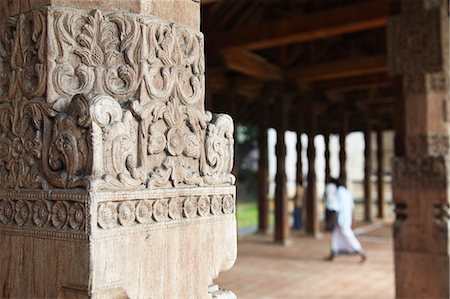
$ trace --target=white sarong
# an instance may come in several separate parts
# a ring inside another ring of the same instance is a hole
[[[337,199],[339,203],[338,214],[338,219],[337,224],[333,230],[331,240],[331,249],[333,254],[343,254],[363,253],[363,249],[360,243],[357,239],[351,227],[352,223],[352,216],[354,203],[353,202],[353,198],[349,191],[344,187],[340,186],[337,191]]]
[[[331,247],[332,252],[334,255],[341,254],[348,254],[361,253],[363,252],[362,247],[360,243],[357,239],[354,233],[351,229],[343,229],[337,225],[333,230],[332,234]]]

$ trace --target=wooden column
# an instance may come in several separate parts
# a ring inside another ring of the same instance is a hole
[[[263,99],[259,116],[258,141],[259,154],[258,169],[258,228],[259,232],[267,232],[269,225],[269,204],[267,195],[268,189],[268,153],[267,144],[268,140],[267,136],[268,122],[268,114],[266,101]]]
[[[324,153],[325,163],[325,182],[327,182],[329,181],[331,176],[330,171],[330,154],[329,145],[330,135],[327,133],[325,133],[324,137],[325,149]]]
[[[377,193],[378,197],[377,206],[378,207],[377,212],[377,218],[384,219],[384,149],[383,136],[383,132],[380,128],[377,132]]]
[[[275,204],[275,241],[284,244],[287,240],[289,236],[287,197],[287,180],[285,168],[286,149],[285,140],[285,133],[287,129],[287,107],[286,98],[281,97],[281,101],[277,102],[277,142],[276,146],[277,166],[276,181]]]
[[[301,136],[302,134],[299,130],[297,133],[297,143],[296,147],[297,151],[297,167],[296,178],[296,182],[298,186],[303,186],[303,173],[302,166],[303,168],[302,159],[302,152],[303,148],[301,140]]]
[[[371,190],[371,182],[372,166],[371,145],[372,147],[371,138],[371,125],[367,120],[365,127],[364,137],[365,143],[365,147],[364,154],[365,158],[364,163],[364,221],[368,222],[372,221],[372,213]]]
[[[340,179],[344,182],[345,185],[347,185],[347,181],[346,160],[346,137],[348,128],[347,125],[348,118],[345,112],[344,111],[341,115],[341,120],[339,136],[339,141],[340,147],[339,156],[340,170],[339,175]]]
[[[394,225],[394,241],[396,292],[396,298],[450,298],[450,259],[449,250],[450,236],[448,211],[450,198],[449,186],[450,152],[449,144],[448,109],[449,93],[449,1],[401,0],[401,11],[399,15],[392,16],[388,23],[388,58],[390,75],[402,75],[403,97],[398,106],[403,109],[404,131],[397,139],[398,144],[393,167],[393,197],[396,207],[396,219]]]
[[[305,205],[306,207],[306,233],[316,236],[319,232],[319,227],[317,211],[316,185],[315,162],[315,149],[314,140],[316,125],[316,121],[315,108],[313,103],[309,103],[307,122],[308,146],[307,150],[308,164],[308,175],[307,196]]]

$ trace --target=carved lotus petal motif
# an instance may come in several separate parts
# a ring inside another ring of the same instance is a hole
[[[29,209],[28,204],[27,206],[26,202],[20,200],[16,202],[15,208],[14,219],[16,223],[16,224],[21,225],[25,224],[28,220],[30,212]]]
[[[223,199],[223,212],[226,214],[230,214],[234,212],[234,200],[232,196],[230,195],[225,195]]]
[[[176,128],[171,128],[167,134],[167,146],[169,153],[173,156],[179,156],[183,151],[184,150],[183,145],[183,135],[180,129]]]
[[[184,201],[184,207],[183,209],[185,217],[190,218],[194,218],[197,213],[197,201],[195,197],[187,197]]]
[[[198,201],[198,214],[201,216],[205,216],[209,214],[211,206],[209,197],[207,196],[201,196]]]
[[[116,205],[115,203],[110,202],[108,203],[104,203],[99,206],[98,213],[98,223],[100,227],[105,228],[110,228],[114,227],[117,223],[117,219],[118,217]]]
[[[183,210],[182,206],[182,202],[177,198],[171,198],[169,202],[169,217],[174,220],[179,219],[182,217],[182,210]]]
[[[79,203],[75,203],[70,207],[69,212],[69,224],[72,229],[80,229],[83,225],[85,222],[86,215],[85,210],[83,205]]]
[[[162,200],[157,200],[153,205],[153,217],[157,222],[161,222],[167,219],[168,211],[168,207],[167,203]]]
[[[152,222],[152,206],[153,202],[149,200],[140,200],[136,208],[136,218],[138,222],[143,224]]]
[[[49,219],[50,213],[49,209],[47,205],[43,200],[39,200],[34,203],[33,208],[33,212],[32,219],[34,224],[39,227],[43,226],[47,223]]]
[[[216,195],[212,197],[211,202],[211,210],[212,214],[217,215],[222,214],[222,199],[220,196]]]
[[[52,209],[51,224],[56,228],[61,228],[66,224],[68,216],[68,213],[66,205],[61,201],[57,201],[54,205]]]
[[[9,200],[3,199],[0,202],[0,222],[4,224],[5,224],[9,223],[12,219],[14,215],[14,209],[13,205]]]
[[[135,219],[135,207],[133,202],[127,201],[129,202],[123,202],[119,204],[118,209],[118,217],[120,224],[124,226],[128,226],[134,223]]]

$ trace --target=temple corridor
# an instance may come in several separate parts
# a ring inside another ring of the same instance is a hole
[[[391,229],[391,223],[378,221],[368,225],[357,225],[356,232],[368,255],[368,260],[364,263],[360,263],[358,256],[345,256],[339,257],[332,262],[325,261],[324,257],[329,253],[330,234],[325,234],[317,239],[306,237],[301,234],[293,234],[290,243],[285,246],[274,245],[272,236],[257,234],[240,237],[238,244],[239,253],[235,266],[230,270],[221,274],[218,280],[219,285],[223,285],[233,290],[239,298],[306,298],[310,299],[329,298],[389,299],[394,298],[394,271]]]

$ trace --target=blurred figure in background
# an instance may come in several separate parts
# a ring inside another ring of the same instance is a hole
[[[337,221],[337,213],[339,209],[339,203],[337,199],[337,181],[335,178],[331,178],[327,183],[325,187],[325,191],[324,193],[323,200],[325,207],[325,231],[333,231]]]
[[[337,222],[332,231],[331,244],[331,253],[328,260],[333,260],[336,255],[341,254],[360,254],[362,262],[366,260],[366,255],[360,243],[352,230],[352,221],[354,202],[352,195],[345,186],[340,178],[337,182],[336,201],[338,202],[337,209]]]

